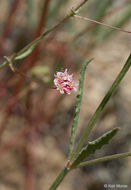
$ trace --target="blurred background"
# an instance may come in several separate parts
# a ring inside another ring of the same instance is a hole
[[[118,32],[84,21],[71,18],[62,26],[51,33],[45,38],[41,42],[28,57],[18,62],[14,66],[16,71],[14,72],[8,67],[0,70],[0,190],[47,190],[66,162],[68,152],[71,127],[74,114],[76,92],[70,95],[61,95],[59,92],[52,88],[53,84],[54,74],[57,71],[64,71],[66,67],[71,75],[73,72],[75,81],[79,81],[79,75],[82,64],[87,60],[93,57],[95,58],[88,67],[86,72],[85,85],[77,135],[77,141],[88,122],[100,102],[127,59],[131,49],[131,35],[126,33]],[[82,0],[71,1],[69,0],[0,0],[0,65],[4,60],[3,56],[9,56],[18,51],[42,33],[42,31],[49,28],[61,20],[68,12],[73,7]],[[88,159],[96,158],[107,155],[129,151],[131,142],[131,84],[131,71],[129,71],[115,92],[102,114],[91,134],[88,140],[93,140],[108,130],[114,127],[121,127],[119,134],[109,144]],[[72,172],[67,176],[57,190],[104,190],[104,184],[125,184],[129,187],[125,189],[131,189],[131,164],[130,157],[122,159],[116,160],[86,167]],[[123,28],[130,31],[131,29],[131,4],[129,0],[89,0],[82,8],[79,14],[114,26]]]

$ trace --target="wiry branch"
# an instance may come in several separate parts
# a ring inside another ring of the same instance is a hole
[[[116,30],[127,33],[130,33],[131,35],[131,31],[129,31],[116,27],[103,23],[89,18],[78,15],[74,15],[74,17],[79,19],[91,22],[97,24],[102,25],[102,26]]]

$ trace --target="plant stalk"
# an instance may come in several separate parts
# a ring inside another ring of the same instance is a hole
[[[50,190],[56,190],[56,189],[63,180],[65,176],[66,176],[69,171],[66,167],[62,169],[62,170],[54,182],[49,189]]]

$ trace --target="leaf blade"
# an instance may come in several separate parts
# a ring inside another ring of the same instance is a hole
[[[124,152],[126,153],[121,153],[112,155],[106,156],[99,158],[87,161],[80,163],[77,167],[77,168],[84,167],[90,165],[99,163],[104,162],[111,160],[122,158],[124,158],[130,156],[131,156],[131,152]]]
[[[37,41],[35,42],[26,50],[19,55],[14,58],[14,60],[19,60],[23,59],[29,55],[29,53],[30,55],[36,46],[37,46],[38,42]]]
[[[109,143],[109,142],[116,134],[119,130],[119,128],[115,128],[107,132],[106,133],[95,140],[91,142],[88,142],[88,145],[83,148],[76,159],[73,163],[71,167],[72,167],[72,168],[77,166],[79,164],[86,158],[90,155],[94,153],[95,153],[95,151],[102,148],[103,145],[104,147],[104,145]]]
[[[91,58],[90,60],[86,62],[83,66],[81,70],[79,82],[79,87],[78,94],[76,98],[76,103],[75,114],[72,126],[71,136],[70,143],[68,158],[70,160],[74,145],[75,141],[76,134],[76,130],[77,128],[78,122],[80,111],[81,104],[82,100],[84,85],[84,81],[86,69],[88,65],[92,60]]]

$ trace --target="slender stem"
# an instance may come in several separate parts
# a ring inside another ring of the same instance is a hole
[[[69,171],[67,168],[64,168],[60,173],[54,182],[49,189],[50,190],[55,190],[59,185],[62,181]]]
[[[113,155],[107,156],[101,158],[93,159],[95,160],[86,161],[81,163],[77,166],[75,167],[78,168],[90,165],[98,163],[107,161],[117,159],[126,157],[131,156],[131,152],[125,152],[127,153],[122,153]]]
[[[84,144],[89,134],[94,126],[102,111],[109,100],[111,96],[115,90],[116,88],[119,84],[129,69],[131,65],[131,54],[130,54],[126,62],[121,71],[118,75],[110,88],[105,96],[96,110],[94,114],[90,120],[87,127],[86,128],[81,137],[77,145],[75,150],[72,155],[72,161],[77,156],[80,150]]]
[[[116,27],[103,23],[89,18],[78,15],[74,15],[74,17],[79,19],[91,22],[97,24],[101,25],[105,27],[109,28],[123,32],[131,34],[131,31],[129,31]]]

